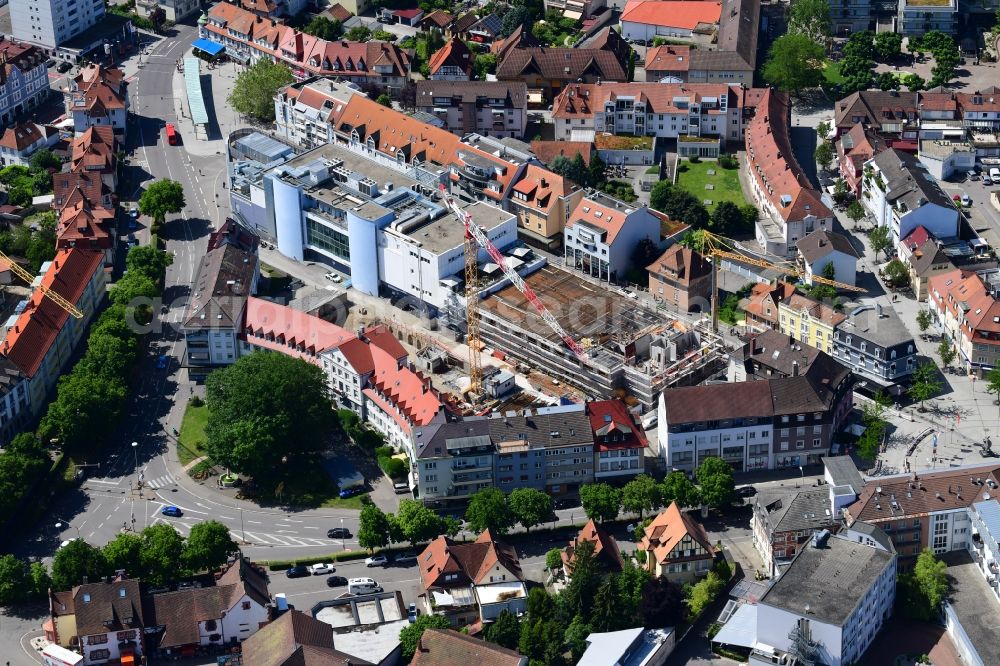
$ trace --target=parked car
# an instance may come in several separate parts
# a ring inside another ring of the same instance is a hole
[[[335,571],[335,567],[331,564],[327,563],[318,563],[312,565],[308,567],[312,575],[324,575],[333,573]]]
[[[989,175],[994,182],[1000,181],[1000,168],[992,167],[989,171]]]
[[[333,272],[325,273],[325,278],[335,283],[339,283],[343,280],[341,276]]]
[[[340,587],[348,585],[348,580],[346,577],[335,575],[327,577],[326,583],[328,587]]]
[[[77,537],[74,537],[67,540],[63,541],[62,541],[59,547],[61,549],[67,546],[78,539]]]
[[[365,563],[366,567],[382,566],[386,565],[388,561],[386,555],[376,555],[366,558]]]
[[[977,171],[974,169],[972,169],[967,171],[967,176],[969,180],[977,180],[979,176],[978,175]]]
[[[294,578],[307,577],[311,575],[309,569],[305,566],[294,566],[286,570],[286,578]]]
[[[416,562],[417,556],[415,552],[411,551],[404,551],[394,556],[394,562],[398,564]]]
[[[328,538],[335,539],[347,539],[352,537],[350,530],[346,528],[331,528],[327,533]]]
[[[411,602],[408,609],[408,619],[410,623],[415,623],[417,618],[419,614],[416,604]]]
[[[72,66],[69,62],[63,61],[56,68],[58,73],[64,73],[70,70]]]
[[[410,488],[408,484],[404,482],[400,482],[398,483],[394,483],[393,487],[395,494],[406,494],[410,493]]]
[[[365,492],[365,487],[362,485],[359,485],[346,488],[339,491],[339,497],[342,499],[346,499]]]
[[[988,186],[993,184],[993,179],[987,174],[983,174],[982,178],[982,182],[983,184]]]
[[[157,369],[163,369],[167,368],[168,364],[168,357],[165,355],[159,355],[157,359],[156,365]]]
[[[757,494],[757,491],[755,487],[748,485],[736,489],[736,494],[738,497],[742,497],[746,498],[751,497]]]
[[[171,505],[172,506],[166,506],[162,508],[161,513],[163,515],[171,517],[179,517],[183,516],[183,511],[179,507]]]
[[[972,202],[972,201],[968,194],[964,193],[961,196],[961,202],[963,206],[967,207],[971,206]]]

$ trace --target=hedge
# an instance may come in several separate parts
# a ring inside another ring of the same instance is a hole
[[[269,560],[262,563],[272,571],[285,570],[293,566],[306,566],[319,563],[357,560],[369,557],[369,553],[364,549],[348,551],[340,551],[324,555],[299,558],[292,560]],[[418,553],[425,543],[412,548],[407,545],[401,545],[380,549],[376,549],[372,552],[387,555],[412,550]]]

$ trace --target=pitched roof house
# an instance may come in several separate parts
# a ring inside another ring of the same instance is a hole
[[[659,258],[646,268],[649,274],[649,291],[657,301],[668,303],[682,311],[704,311],[710,308],[712,265],[700,253],[676,243],[668,248]]]
[[[527,591],[517,554],[513,547],[495,540],[490,530],[486,530],[473,543],[458,543],[446,536],[440,536],[425,547],[418,557],[418,564],[428,612],[444,615],[454,624],[460,626],[481,620],[486,621],[493,620],[504,610],[519,613],[527,609]]]
[[[242,666],[322,666],[343,665],[372,666],[367,662],[334,649],[333,631],[330,625],[315,619],[300,611],[292,609],[287,611],[246,640],[242,646]]]
[[[473,72],[474,56],[464,42],[457,37],[452,37],[448,42],[432,55],[429,61],[430,76],[431,80],[467,81],[472,77]]]
[[[753,286],[748,302],[743,306],[747,316],[747,323],[757,330],[763,330],[767,328],[778,328],[779,315],[778,310],[779,304],[787,301],[795,291],[794,285],[779,281],[774,285],[757,283]]]
[[[85,582],[69,591],[49,592],[49,619],[44,626],[47,639],[63,647],[75,647],[83,652],[82,666],[130,657],[139,658],[144,654],[143,630],[146,625],[138,580],[119,575],[114,578],[92,583]]]
[[[514,651],[455,631],[432,628],[423,631],[410,666],[469,666],[473,664],[477,666],[527,666],[528,659]]]
[[[612,573],[619,572],[625,567],[617,542],[606,529],[591,519],[580,531],[576,537],[561,552],[564,573],[568,576],[572,576],[575,556],[580,545],[585,542],[592,544],[594,561],[604,570]]]
[[[637,545],[637,549],[646,552],[646,569],[656,576],[666,578],[674,582],[687,582],[709,571],[714,560],[715,550],[704,528],[689,514],[681,511],[676,502],[672,502],[645,528],[643,536]]]

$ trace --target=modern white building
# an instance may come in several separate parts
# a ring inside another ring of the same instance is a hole
[[[52,50],[95,25],[105,14],[105,0],[9,0],[12,30],[15,39],[23,40]]]
[[[865,174],[861,202],[879,226],[889,225],[892,233],[892,245],[896,246],[918,226],[924,226],[936,239],[957,237],[959,229],[959,211],[934,178],[914,155],[895,149],[890,149],[880,153],[864,165]]]
[[[617,281],[623,278],[628,269],[632,267],[632,258],[637,247],[642,241],[649,241],[659,249],[661,238],[661,221],[663,217],[648,207],[629,204],[600,193],[595,193],[581,199],[566,221],[563,238],[565,263],[567,267],[578,270],[603,281]]]
[[[833,265],[834,280],[854,286],[856,279],[856,266],[859,256],[847,237],[841,234],[823,229],[818,229],[798,240],[797,249],[799,260],[805,269],[805,282],[812,285],[814,276],[823,277],[828,265]]]
[[[897,557],[895,552],[841,535],[831,535],[825,530],[815,534],[809,544],[801,549],[785,571],[760,599],[757,605],[756,641],[748,662],[753,665],[772,665],[794,657],[802,663],[821,663],[833,666],[858,663],[887,619],[891,616],[895,598]]]
[[[334,141],[334,118],[354,94],[361,94],[356,84],[325,77],[314,77],[290,85],[278,91],[274,98],[275,108],[275,122],[277,135],[304,148],[314,148]]]

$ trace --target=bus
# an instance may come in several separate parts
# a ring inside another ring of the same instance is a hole
[[[177,145],[178,141],[178,136],[176,132],[175,127],[170,123],[166,123],[166,135],[168,144],[173,145]]]

